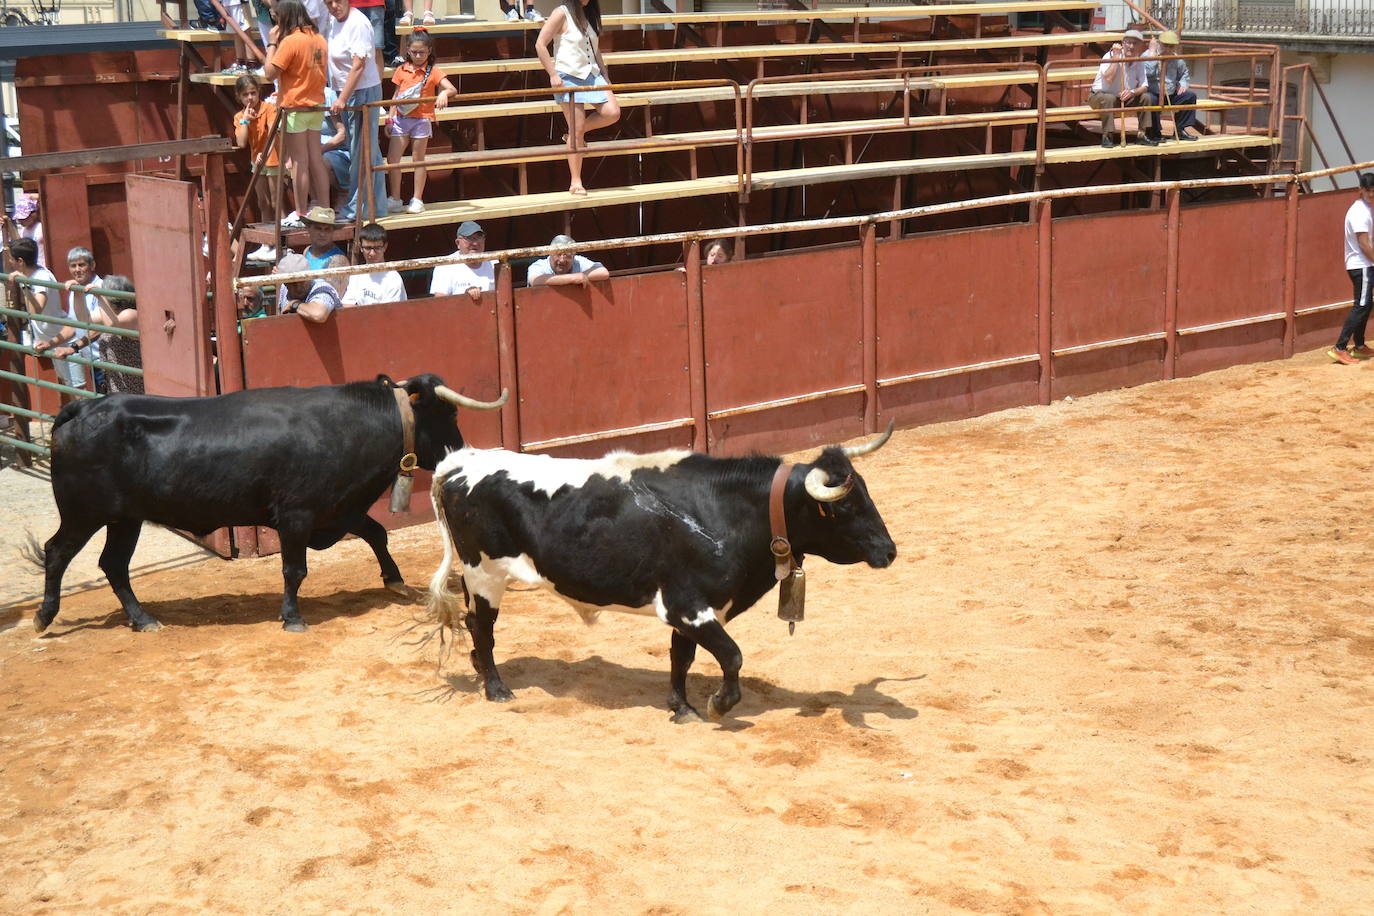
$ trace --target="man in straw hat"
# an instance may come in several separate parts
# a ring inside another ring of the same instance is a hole
[[[1150,95],[1168,105],[1189,106],[1197,103],[1197,95],[1190,90],[1190,73],[1186,60],[1179,59],[1165,61],[1149,60],[1145,61],[1145,73]],[[1177,32],[1168,29],[1152,41],[1144,57],[1165,57],[1179,54],[1180,37]],[[1183,108],[1173,111],[1175,139],[1193,141],[1198,139],[1198,135],[1188,130],[1197,122],[1196,109]],[[1163,113],[1153,112],[1145,118],[1151,125],[1147,130],[1147,136],[1156,141],[1162,140],[1161,123]],[[1161,69],[1164,74],[1162,96],[1160,76]]]
[[[1139,57],[1145,47],[1143,34],[1134,28],[1126,31],[1121,42],[1115,44],[1103,57],[1088,97],[1088,105],[1095,110],[1109,109],[1101,115],[1102,147],[1113,147],[1116,141],[1113,136],[1114,114],[1110,109],[1155,104],[1145,77],[1144,61],[1126,59]],[[1149,138],[1142,129],[1136,139],[1137,143],[1153,146],[1158,143]]]

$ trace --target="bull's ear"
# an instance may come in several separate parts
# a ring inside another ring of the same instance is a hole
[[[418,403],[420,399],[420,393],[412,392],[409,394],[409,398],[412,404]]]

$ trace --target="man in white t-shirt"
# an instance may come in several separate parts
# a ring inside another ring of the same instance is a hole
[[[495,289],[495,263],[491,260],[471,262],[442,265],[434,269],[429,290],[432,296],[456,295],[465,293],[475,302],[480,301],[482,293]],[[477,222],[469,220],[459,224],[456,235],[457,254],[462,255],[480,253],[485,250],[485,232]]]
[[[1127,62],[1122,59],[1140,57],[1145,48],[1142,32],[1132,29],[1124,33],[1122,41],[1114,45],[1103,57],[1087,100],[1089,106],[1095,110],[1154,105],[1154,97],[1149,92],[1145,62],[1137,60]],[[1113,131],[1115,114],[1109,110],[1101,115],[1103,148],[1116,145]],[[1136,143],[1152,146],[1159,145],[1145,133],[1146,119],[1142,118]]]
[[[48,357],[51,350],[62,347],[74,332],[70,326],[43,320],[39,317],[30,321],[24,341],[42,357]],[[25,309],[34,315],[64,318],[72,317],[67,311],[60,290],[19,283]],[[37,265],[37,246],[33,239],[21,238],[10,243],[9,252],[15,268],[14,275],[56,283],[56,279],[50,271]],[[52,359],[52,365],[61,383],[73,388],[84,388],[86,383],[85,367],[60,359]],[[59,401],[65,404],[76,397],[66,392],[59,392]]]
[[[351,275],[342,299],[344,306],[369,305],[406,300],[407,296],[401,277],[397,271],[389,270],[381,272]],[[358,232],[358,248],[365,264],[380,264],[386,261],[387,236],[385,228],[376,223],[369,223]]]
[[[374,169],[372,203],[385,214],[386,198],[386,172],[374,170],[382,162],[381,145],[378,139],[379,107],[366,108],[366,122],[360,108],[367,103],[380,101],[382,97],[381,75],[377,65],[372,22],[366,14],[349,6],[348,0],[325,0],[331,19],[328,31],[321,32],[326,36],[329,54],[328,83],[339,95],[329,108],[333,114],[342,118],[349,138],[349,180],[344,192],[345,202],[338,212],[339,222],[353,222],[355,214],[361,208],[364,220],[373,220],[379,215],[369,209],[367,189],[359,187],[364,131],[370,139],[370,160]]]
[[[1374,303],[1374,173],[1362,173],[1359,177],[1360,196],[1347,211],[1344,221],[1344,255],[1345,265],[1353,286],[1353,304],[1335,346],[1326,353],[1335,362],[1347,365],[1353,365],[1364,359],[1374,358],[1374,350],[1366,346],[1365,331]],[[1352,341],[1355,346],[1346,349]]]

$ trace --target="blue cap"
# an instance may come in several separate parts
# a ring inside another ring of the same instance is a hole
[[[460,237],[469,237],[478,234],[484,234],[482,227],[475,221],[468,220],[461,223],[457,230],[456,235]]]

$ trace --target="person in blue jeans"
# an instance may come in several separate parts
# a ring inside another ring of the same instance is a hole
[[[225,24],[223,19],[209,0],[194,0],[199,18],[190,22],[191,28],[215,31],[223,31]]]
[[[359,110],[366,103],[380,101],[382,97],[381,76],[377,65],[373,24],[363,12],[349,7],[348,0],[326,0],[326,7],[334,21],[328,37],[329,65],[328,82],[340,95],[330,107],[332,113],[343,118],[349,139],[349,185],[345,190],[346,201],[338,212],[339,221],[352,222],[360,211],[365,222],[385,214],[385,173],[375,169],[382,161],[378,131],[380,109],[373,107]],[[364,131],[369,144],[372,181],[371,209],[365,188],[359,188],[359,177],[362,171]]]

